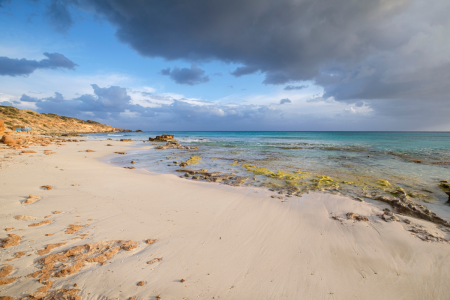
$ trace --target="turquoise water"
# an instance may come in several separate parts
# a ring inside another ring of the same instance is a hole
[[[207,169],[211,171],[232,172],[236,174],[253,178],[252,174],[240,164],[234,164],[234,160],[243,160],[244,163],[277,171],[282,170],[288,172],[299,170],[317,175],[326,175],[340,180],[357,181],[373,181],[379,179],[387,180],[393,184],[406,190],[427,195],[427,199],[421,198],[431,210],[438,210],[450,216],[450,206],[444,203],[449,199],[438,187],[440,180],[450,179],[450,164],[444,164],[450,162],[450,132],[150,132],[138,133],[91,134],[90,138],[110,138],[114,139],[129,138],[140,141],[162,134],[173,134],[182,145],[198,146],[199,150],[179,150],[175,149],[161,150],[139,150],[125,157],[112,158],[111,162],[118,165],[129,166],[131,160],[136,160],[135,166],[154,172],[181,174],[174,171],[180,168],[175,165],[169,166],[174,161],[184,161],[193,155],[200,156],[203,163],[194,167]],[[252,184],[260,184],[273,180],[259,174]],[[179,157],[174,159],[166,157]]]

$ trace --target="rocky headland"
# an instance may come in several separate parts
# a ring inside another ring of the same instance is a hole
[[[33,129],[26,133],[33,134],[60,135],[74,135],[84,133],[119,132],[131,132],[131,130],[112,127],[113,126],[101,124],[95,121],[89,120],[86,121],[71,117],[62,116],[50,113],[38,113],[30,110],[20,109],[9,106],[0,106],[0,134],[3,130],[6,133],[13,132],[16,126],[20,126]]]

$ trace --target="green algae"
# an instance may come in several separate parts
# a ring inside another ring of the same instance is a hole
[[[287,176],[292,176],[292,174],[284,171],[279,171],[275,173],[275,172],[270,171],[265,175],[269,177],[281,179]]]
[[[377,182],[376,183],[381,186],[386,187],[391,187],[391,183],[389,181],[380,179],[375,181]]]
[[[449,183],[445,181],[441,181],[439,185],[440,188],[445,192],[450,192],[450,183]]]
[[[187,165],[197,164],[201,164],[202,162],[201,163],[201,158],[198,156],[191,156],[186,162]]]

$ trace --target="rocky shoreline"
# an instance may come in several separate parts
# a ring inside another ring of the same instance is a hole
[[[266,188],[281,195],[280,200],[285,201],[290,197],[300,197],[311,192],[322,192],[347,196],[357,201],[375,200],[389,204],[394,212],[426,220],[450,228],[450,222],[442,218],[414,199],[432,201],[431,191],[425,191],[421,189],[407,191],[401,187],[384,179],[367,178],[357,181],[347,181],[341,178],[301,171],[270,170],[266,168],[249,164],[241,159],[233,159],[230,164],[233,168],[240,167],[242,171],[247,171],[248,175],[244,176],[232,172],[228,173],[203,169],[186,168],[187,166],[202,165],[201,157],[197,154],[184,161],[173,161],[167,166],[177,166],[181,168],[174,170],[185,174],[178,177],[199,181],[214,182],[234,186],[254,186]],[[198,146],[181,146],[172,135],[165,145],[159,145],[154,148],[157,150],[198,150]],[[442,181],[440,186],[443,191],[450,191],[445,185],[446,181]],[[150,142],[158,140],[150,138]],[[168,162],[173,157],[167,157]]]

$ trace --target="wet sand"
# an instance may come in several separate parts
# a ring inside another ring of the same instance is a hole
[[[271,198],[275,194],[263,189],[243,187],[232,187],[211,183],[189,181],[173,175],[155,174],[139,169],[132,170],[105,164],[98,159],[117,152],[131,152],[130,143],[111,141],[88,141],[60,146],[52,145],[44,148],[57,153],[45,156],[43,147],[29,147],[38,153],[17,155],[21,150],[2,149],[0,157],[4,156],[0,173],[0,240],[0,280],[0,295],[18,299],[34,294],[33,300],[59,293],[89,299],[158,299],[191,299],[195,298],[214,299],[449,299],[450,255],[449,233],[428,222],[397,214],[398,221],[387,222],[380,218],[383,207],[329,194],[315,193],[285,199]],[[369,221],[360,221],[346,216],[350,212],[366,217]],[[434,239],[428,236],[419,230],[428,232]],[[40,188],[48,184],[52,189]],[[23,203],[30,198],[32,203]]]

